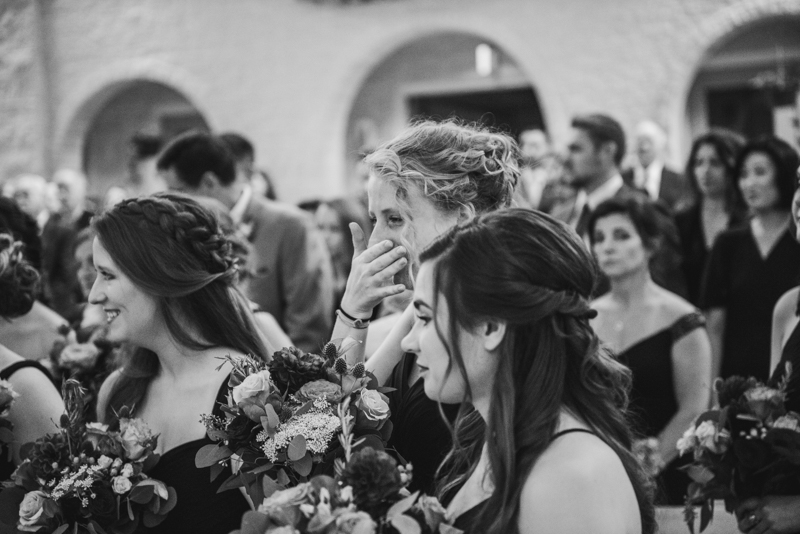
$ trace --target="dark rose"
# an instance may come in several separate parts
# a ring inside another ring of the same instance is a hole
[[[353,499],[358,508],[367,512],[375,519],[381,517],[396,500],[403,486],[396,462],[393,458],[383,451],[377,451],[371,448],[364,448],[354,454],[341,476],[341,486],[351,486],[353,491]]]
[[[257,425],[245,415],[239,415],[231,420],[226,429],[230,441],[230,445],[234,450],[239,447],[237,444],[248,441],[253,428]]]
[[[102,524],[106,520],[116,520],[116,498],[111,488],[104,484],[98,482],[92,486],[92,490],[95,495],[95,499],[90,499],[88,509],[94,519]]]

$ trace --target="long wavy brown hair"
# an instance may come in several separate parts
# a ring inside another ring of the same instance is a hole
[[[597,279],[596,263],[580,238],[569,227],[542,213],[523,209],[508,209],[483,215],[444,234],[421,254],[421,262],[434,261],[434,308],[441,295],[452,312],[447,325],[433,323],[451,358],[447,373],[460,372],[467,386],[463,407],[454,425],[453,447],[438,471],[439,495],[445,499],[464,483],[476,466],[486,443],[495,490],[472,527],[473,532],[500,533],[516,532],[520,495],[531,469],[551,442],[563,408],[582,420],[618,455],[627,472],[639,502],[643,534],[655,532],[652,485],[631,452],[632,436],[626,413],[631,372],[603,351],[588,320],[594,315],[588,303]],[[464,407],[473,400],[459,343],[459,332],[473,328],[487,318],[503,321],[508,327],[501,345],[488,419],[484,424],[479,414]]]
[[[157,298],[158,308],[169,332],[178,343],[192,350],[203,350],[214,347],[228,347],[241,352],[266,357],[267,353],[246,300],[235,287],[236,269],[230,242],[223,234],[214,215],[195,201],[185,195],[164,193],[159,195],[125,200],[95,218],[92,224],[98,239],[118,268],[142,291]],[[143,399],[150,381],[158,372],[159,364],[156,353],[141,347],[127,346],[121,376],[114,384],[104,414],[104,421],[111,421],[122,406],[134,407]]]

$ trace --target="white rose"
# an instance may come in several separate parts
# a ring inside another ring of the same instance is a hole
[[[256,396],[263,392],[269,392],[270,388],[270,375],[268,370],[264,370],[257,373],[249,375],[242,383],[232,389],[233,402],[237,404],[246,398]]]
[[[694,425],[685,431],[682,437],[678,439],[677,443],[677,447],[679,451],[679,455],[682,456],[686,453],[694,449],[697,444],[697,440],[695,436],[695,432]]]
[[[146,450],[145,444],[147,440],[151,438],[151,433],[146,425],[143,421],[136,419],[121,419],[120,424],[120,442],[128,455],[128,459],[134,461],[138,460],[142,457]]]
[[[722,453],[726,447],[724,443],[718,443],[718,439],[725,436],[718,434],[716,425],[711,421],[704,421],[699,425],[695,431],[696,438],[701,446],[704,447],[713,453]]]
[[[389,406],[383,395],[376,391],[372,390],[363,390],[359,398],[356,402],[356,407],[363,412],[367,419],[374,421],[381,421],[385,419],[389,416],[390,412]]]
[[[101,455],[99,459],[98,457],[97,464],[101,469],[107,469],[112,465],[113,461],[111,458],[105,455]]]
[[[775,420],[772,426],[774,428],[781,428],[795,431],[800,433],[800,424],[797,418],[793,416],[789,415],[784,415]]]
[[[123,495],[130,491],[132,484],[128,478],[124,476],[117,476],[112,479],[112,489],[116,494]]]
[[[29,492],[25,495],[19,509],[19,516],[18,529],[24,531],[37,531],[41,526],[36,523],[42,517],[45,502],[48,498],[46,493],[37,490]]]
[[[123,467],[120,474],[121,476],[129,478],[133,476],[134,472],[133,466],[129,463],[126,463]]]

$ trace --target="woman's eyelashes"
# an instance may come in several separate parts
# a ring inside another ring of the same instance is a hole
[[[421,323],[422,325],[426,325],[430,322],[430,317],[427,316],[422,314],[417,313],[416,316],[417,321]]]

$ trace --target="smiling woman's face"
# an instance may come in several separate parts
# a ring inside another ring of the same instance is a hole
[[[464,401],[467,391],[467,383],[456,362],[450,366],[451,360],[447,346],[437,331],[436,323],[444,334],[449,327],[450,311],[448,304],[440,293],[434,312],[434,262],[425,262],[420,268],[416,281],[413,302],[416,318],[412,329],[401,342],[403,351],[415,353],[417,357],[416,363],[420,368],[420,378],[425,380],[424,387],[426,395],[432,399],[443,403],[454,404]],[[481,337],[465,328],[459,327],[459,345],[470,387],[473,400],[486,398],[490,395],[497,369],[497,357],[488,355],[483,348]]]
[[[122,273],[97,237],[93,244],[93,257],[97,276],[89,294],[89,303],[102,305],[106,313],[108,327],[107,340],[114,342],[128,342],[141,346],[146,345],[147,340],[152,338],[156,330],[157,320],[159,316],[156,298],[144,292]]]

